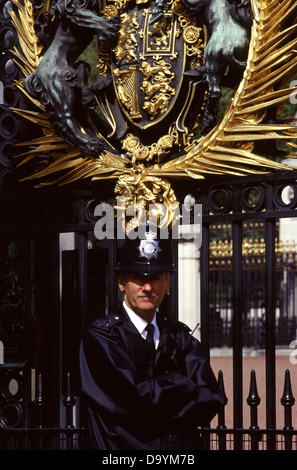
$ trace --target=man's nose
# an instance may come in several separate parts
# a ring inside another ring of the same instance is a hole
[[[151,284],[147,279],[143,285],[143,290],[148,291],[149,291],[152,289],[152,285]]]

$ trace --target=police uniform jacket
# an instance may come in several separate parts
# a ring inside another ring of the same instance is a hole
[[[192,337],[187,343],[191,331],[183,323],[167,319],[157,313],[157,322],[160,333],[160,340],[157,350],[153,351],[148,343],[139,333],[123,308],[118,313],[109,315],[96,321],[88,330],[81,344],[80,354],[81,385],[88,412],[88,423],[91,443],[89,448],[108,450],[126,450],[195,449],[199,447],[199,434],[196,427],[207,425],[216,414],[223,403],[223,398],[211,368],[204,355],[199,341]],[[181,350],[186,343],[186,349]]]

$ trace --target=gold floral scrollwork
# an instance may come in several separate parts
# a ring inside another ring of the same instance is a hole
[[[176,0],[173,4],[172,9],[179,19],[179,23],[183,31],[183,36],[186,46],[187,56],[191,58],[191,68],[203,65],[204,59],[204,43],[203,39],[204,33],[202,28],[195,25],[189,13],[181,3],[179,0]]]
[[[160,149],[165,150],[170,148],[173,146],[175,138],[171,135],[164,135],[159,139],[157,144]]]
[[[126,150],[129,156],[133,155],[134,151],[139,148],[140,144],[141,146],[139,138],[135,136],[132,134],[128,134],[122,143],[123,143],[123,149]]]
[[[97,68],[101,77],[105,77],[111,74],[110,53],[110,45],[107,43],[99,43],[98,46],[98,63]],[[102,11],[102,15],[104,15],[108,20],[114,16],[119,14],[118,8],[114,5],[106,5]]]
[[[130,218],[126,216],[122,221],[124,225],[123,230],[127,232],[136,227],[142,222],[144,217],[147,219],[150,218],[156,221],[160,228],[166,228],[171,229],[172,225],[179,219],[179,204],[169,181],[148,174],[144,167],[140,172],[139,167],[129,175],[122,175],[118,180],[115,189],[115,194],[124,197],[124,203],[125,209],[133,207],[134,209],[133,214]]]
[[[194,43],[199,40],[200,36],[201,28],[196,28],[198,27],[191,25],[189,25],[184,29],[183,36],[186,42],[191,44]]]
[[[166,153],[174,144],[176,139],[174,135],[165,135],[160,138],[157,142],[149,146],[144,146],[138,137],[132,134],[128,134],[122,142],[122,148],[126,151],[128,156],[132,159],[132,166],[136,165],[137,161],[143,160],[150,161],[156,157],[158,163]]]

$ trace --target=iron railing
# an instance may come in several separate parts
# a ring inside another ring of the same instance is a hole
[[[42,378],[38,373],[36,388],[36,398],[28,403],[16,401],[14,394],[6,395],[7,403],[1,410],[0,423],[0,448],[8,450],[81,450],[88,449],[88,443],[86,429],[76,424],[76,418],[78,413],[77,404],[80,398],[74,396],[72,392],[70,373],[67,377],[66,394],[61,405],[65,422],[63,427],[46,426],[47,404],[43,401]],[[261,398],[258,393],[255,370],[251,370],[250,375],[250,384],[249,393],[246,399],[246,404],[250,411],[250,424],[248,428],[227,428],[225,418],[226,408],[228,404],[228,399],[225,395],[225,406],[214,420],[211,427],[201,428],[200,432],[204,440],[204,450],[297,450],[297,429],[292,426],[292,408],[295,402],[292,391],[290,371],[285,371],[283,392],[280,401],[284,417],[282,429],[263,429],[258,426],[258,408],[261,402]],[[220,387],[225,394],[223,373],[220,369],[218,376]],[[1,391],[3,396],[5,380],[2,379]],[[11,378],[10,371],[7,371],[7,379]]]

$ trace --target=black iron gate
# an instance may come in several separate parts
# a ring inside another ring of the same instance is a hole
[[[0,449],[87,449],[84,430],[84,415],[80,402],[77,352],[83,328],[97,317],[114,308],[118,301],[115,276],[112,269],[116,258],[116,240],[98,240],[94,235],[94,208],[113,191],[108,185],[77,190],[31,190],[13,185],[2,191],[0,212],[1,216],[0,274],[1,304],[0,331],[4,354],[0,370]],[[229,341],[233,359],[233,429],[226,429],[223,412],[218,418],[218,423],[202,431],[208,449],[296,448],[296,430],[291,418],[294,401],[289,372],[286,371],[284,395],[276,398],[276,349],[278,342],[276,332],[279,321],[284,322],[278,315],[278,261],[279,222],[295,217],[297,204],[296,172],[286,172],[262,177],[255,176],[236,180],[199,183],[186,188],[203,207],[201,257],[201,340],[205,349],[210,352],[213,345],[214,329],[212,310],[218,297],[213,294],[213,240],[218,238],[217,224],[229,224],[231,247],[228,253],[229,265],[228,306],[230,318]],[[243,351],[247,330],[245,326],[246,305],[243,301],[246,293],[245,267],[247,262],[244,243],[246,223],[261,222],[262,232],[261,276],[263,297],[261,307],[262,322],[261,347],[265,350],[266,372],[266,429],[259,429],[257,422],[257,411],[259,400],[255,375],[251,373],[251,389],[247,405],[242,391],[243,371]],[[178,300],[177,278],[175,278],[172,295],[166,307],[176,319]],[[285,414],[284,429],[276,429],[276,408],[280,398]],[[249,405],[251,412],[251,427],[243,428],[243,406]],[[179,183],[175,188],[181,203],[186,195],[183,185]],[[296,328],[291,325],[286,337],[290,342],[296,340]],[[284,188],[292,188],[289,200],[284,197]],[[218,376],[223,388],[224,371]],[[293,367],[288,356],[288,368]],[[220,302],[215,305],[220,313]]]
[[[203,241],[201,249],[201,268],[202,310],[203,319],[202,326],[202,341],[208,350],[211,343],[210,316],[210,254],[211,232],[210,227],[212,223],[231,224],[232,249],[231,258],[231,302],[232,322],[231,337],[234,379],[233,388],[234,428],[231,432],[235,439],[230,448],[258,448],[262,445],[268,449],[280,448],[278,438],[280,434],[284,435],[284,447],[291,448],[294,432],[290,415],[294,401],[290,386],[290,378],[289,371],[290,361],[288,356],[288,370],[286,374],[285,391],[281,402],[285,409],[284,433],[276,430],[276,408],[277,404],[276,389],[276,340],[277,322],[282,320],[276,317],[277,297],[277,272],[276,268],[277,256],[276,245],[279,240],[279,222],[289,217],[294,217],[297,200],[295,174],[285,173],[261,178],[253,177],[223,185],[219,183],[207,189],[199,197],[204,207],[203,228]],[[262,307],[262,339],[265,352],[266,374],[266,429],[260,431],[257,424],[257,408],[259,401],[256,391],[255,376],[251,377],[251,389],[248,404],[251,408],[251,425],[248,431],[242,431],[243,421],[242,421],[244,401],[242,390],[242,374],[243,348],[246,332],[244,321],[245,316],[243,299],[248,286],[244,277],[244,261],[243,253],[244,227],[247,221],[257,221],[263,223],[263,282],[260,286],[264,293]],[[292,328],[290,341],[295,340],[296,328]],[[248,443],[244,441],[244,435],[249,435]],[[289,189],[291,198],[286,198],[286,193]],[[221,431],[224,424],[220,422],[219,427]],[[222,445],[224,449],[226,441]]]

